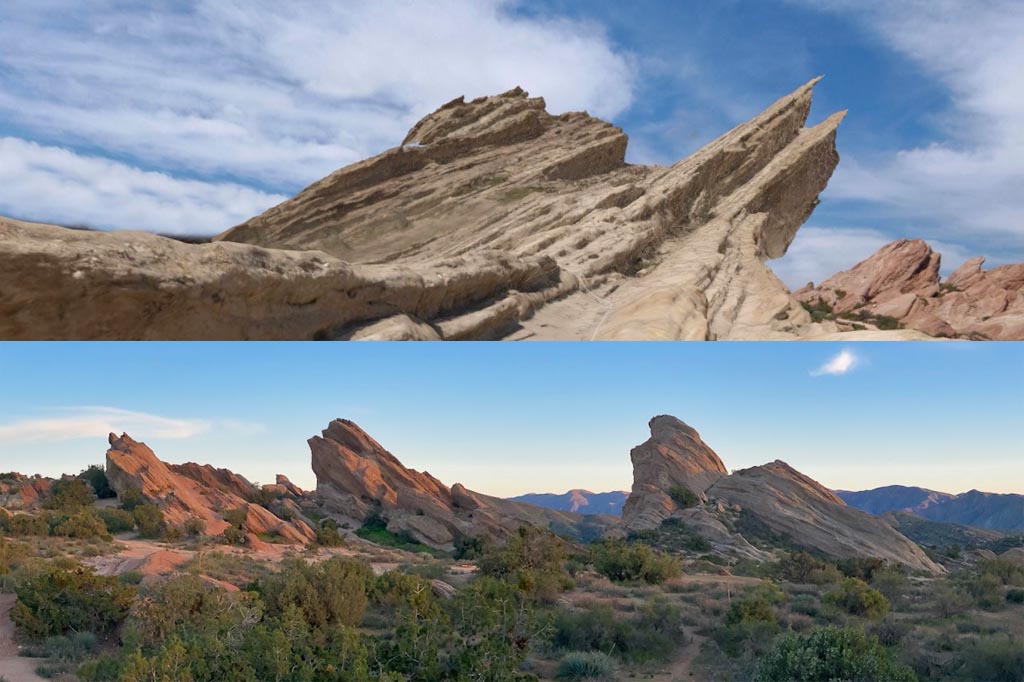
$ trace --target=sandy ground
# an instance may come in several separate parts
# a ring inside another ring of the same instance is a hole
[[[35,682],[45,679],[35,674],[35,668],[45,661],[43,659],[18,657],[18,648],[14,641],[15,626],[10,617],[10,612],[16,600],[16,596],[12,594],[0,594],[0,675],[9,682]]]

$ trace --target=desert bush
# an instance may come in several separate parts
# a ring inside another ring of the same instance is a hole
[[[1010,603],[1020,604],[1024,603],[1024,589],[1011,589],[1007,591],[1006,597],[1006,601]]]
[[[94,538],[111,539],[104,521],[96,513],[89,509],[81,509],[57,524],[53,530],[53,535],[81,539]]]
[[[186,520],[184,524],[184,532],[191,537],[197,537],[205,534],[206,528],[206,524],[203,519],[194,517]]]
[[[65,478],[54,481],[49,495],[43,504],[44,508],[54,510],[71,510],[90,505],[95,501],[96,496],[91,485],[85,481],[77,478]]]
[[[937,615],[943,618],[949,618],[960,613],[970,605],[971,601],[970,597],[961,590],[953,586],[947,581],[942,581],[935,589],[933,593],[933,602]]]
[[[1003,582],[995,573],[981,572],[960,578],[960,585],[973,600],[976,605],[985,609],[994,609],[1003,605],[1005,600]]]
[[[780,589],[767,579],[746,597],[733,602],[726,613],[724,625],[716,629],[713,634],[714,640],[727,655],[734,657],[746,652],[755,654],[764,650],[770,641],[781,629],[773,605],[780,602],[784,597]]]
[[[592,559],[595,570],[616,582],[628,582],[641,581],[650,584],[659,584],[668,579],[679,575],[681,571],[678,561],[672,557],[660,553],[644,545],[611,540],[607,540],[592,546]]]
[[[872,588],[861,579],[851,577],[845,579],[838,590],[827,594],[823,597],[823,601],[836,605],[851,614],[876,620],[881,618],[889,611],[890,603],[882,593]]]
[[[996,682],[1018,682],[1024,679],[1024,643],[1006,634],[1000,634],[979,638],[968,647],[964,654],[964,669],[969,679]]]
[[[574,583],[565,566],[568,558],[568,554],[565,541],[550,532],[530,527],[522,527],[502,546],[487,547],[477,561],[481,574],[503,580],[518,587],[519,591],[543,602],[553,602],[559,593],[573,587]]]
[[[585,605],[580,611],[557,610],[555,614],[551,639],[552,646],[558,651],[603,651],[629,662],[664,661],[669,660],[681,642],[679,636],[683,622],[682,612],[667,600],[657,599],[643,606],[634,618],[618,618],[610,606],[602,604]]]
[[[560,659],[556,675],[558,679],[577,681],[613,681],[617,679],[617,666],[613,658],[600,651],[589,651],[587,652],[569,652]]]
[[[849,577],[856,578],[866,582],[870,582],[876,572],[891,568],[889,564],[883,559],[872,557],[848,557],[850,558],[840,559],[835,563],[844,576]]]
[[[141,537],[154,538],[160,537],[164,531],[164,521],[163,514],[157,506],[150,504],[140,504],[133,508],[132,515]]]
[[[45,536],[49,535],[50,523],[50,515],[45,513],[27,514],[29,513],[16,513],[11,515],[8,521],[8,532],[13,536]]]
[[[902,571],[897,568],[885,568],[873,572],[870,582],[871,586],[881,592],[890,602],[895,603],[901,600],[905,595],[909,586],[908,578]]]
[[[86,631],[107,632],[121,622],[127,614],[135,595],[135,589],[120,582],[117,578],[96,575],[94,569],[71,562],[53,562],[27,567],[16,586],[17,601],[10,615],[19,628],[29,636],[40,637]]]
[[[663,521],[659,527],[631,532],[628,538],[631,541],[639,542],[668,553],[684,552],[708,552],[712,547],[710,542],[682,520],[677,518],[668,518]]]
[[[811,594],[800,594],[793,597],[789,604],[789,608],[792,612],[814,617],[818,615],[820,611],[820,602],[818,596]]]
[[[221,537],[224,543],[228,545],[243,545],[246,541],[246,535],[244,531],[233,526],[228,526],[222,533]]]
[[[680,484],[674,484],[667,491],[670,498],[675,502],[677,506],[684,509],[696,506],[699,502],[699,498],[695,493],[685,486]]]
[[[337,523],[332,519],[324,519],[316,526],[316,543],[321,546],[330,547],[343,546],[345,542],[344,538],[339,531]]]
[[[283,561],[281,570],[260,580],[258,590],[266,605],[267,613],[274,617],[283,615],[288,606],[296,606],[301,612],[304,620],[314,628],[328,628],[335,625],[356,626],[361,619],[368,603],[367,593],[374,576],[368,566],[355,560],[339,557],[332,558],[312,565],[298,559]]]
[[[118,497],[121,508],[127,511],[131,512],[138,506],[144,503],[145,499],[140,488],[134,486],[130,486],[123,491]]]
[[[95,511],[102,520],[108,532],[112,534],[124,532],[132,532],[135,528],[135,520],[133,514],[123,509],[111,508],[101,508]]]
[[[83,471],[77,476],[89,484],[98,499],[107,499],[116,497],[115,491],[111,488],[103,465],[91,465]]]
[[[790,682],[848,680],[854,681],[885,680],[889,682],[915,682],[917,678],[912,669],[898,664],[887,650],[874,639],[857,630],[836,628],[830,626],[815,631],[805,636],[790,634],[780,639],[760,660],[754,679],[760,682]]]
[[[911,629],[906,624],[890,620],[879,623],[872,628],[871,632],[883,646],[892,647],[900,645]]]

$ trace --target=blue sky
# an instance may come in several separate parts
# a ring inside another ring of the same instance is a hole
[[[0,346],[0,469],[54,475],[103,461],[108,431],[125,431],[149,444],[165,461],[213,463],[265,483],[280,471],[305,487],[314,485],[306,440],[339,416],[356,421],[407,465],[494,495],[630,488],[629,449],[648,438],[647,421],[656,414],[670,413],[693,425],[733,470],[780,458],[831,487],[861,489],[900,482],[957,493],[969,489],[1024,493],[1024,446],[1019,435],[1024,401],[1024,343],[879,343],[848,346],[825,343],[611,344],[474,344],[100,343],[8,343]]]
[[[547,99],[551,111],[584,109],[620,124],[632,137],[627,157],[634,162],[669,164],[749,117],[815,75],[826,74],[815,95],[814,122],[835,110],[850,109],[838,136],[842,161],[819,207],[775,269],[793,287],[849,266],[895,237],[923,236],[944,254],[947,273],[968,256],[985,255],[990,265],[1024,258],[1024,90],[1017,86],[1024,67],[1024,5],[1017,0],[724,0],[704,2],[581,0],[440,0],[433,2],[214,0],[151,3],[114,1],[9,0],[0,10],[0,213],[45,221],[187,233],[214,233],[256,214],[338,167],[397,144],[414,121],[456,95],[479,96],[519,85]]]

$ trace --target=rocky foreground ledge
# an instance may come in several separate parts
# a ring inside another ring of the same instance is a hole
[[[544,102],[518,89],[468,102],[456,98],[416,124],[400,146],[335,172],[285,202],[203,244],[186,243],[141,232],[104,233],[0,219],[0,339],[664,339],[675,340],[861,338],[928,338],[912,329],[881,330],[869,321],[811,315],[764,263],[783,254],[816,203],[839,159],[834,142],[843,111],[805,128],[816,78],[687,158],[669,167],[625,164],[627,137],[621,129],[581,112],[549,115]]]

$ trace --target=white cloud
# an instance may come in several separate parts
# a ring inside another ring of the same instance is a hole
[[[18,137],[130,158],[130,165],[211,179],[252,182],[290,192],[346,164],[398,144],[413,122],[453,97],[494,94],[518,85],[546,99],[551,110],[585,109],[607,118],[630,106],[634,74],[629,58],[615,51],[601,30],[587,23],[516,14],[513,1],[443,0],[436,2],[357,1],[338,3],[255,0],[195,0],[183,7],[166,4],[126,4],[110,0],[85,3],[31,1],[7,3],[0,32],[0,115]],[[37,174],[16,188],[0,185],[0,205],[19,207],[26,189],[35,197],[58,196],[64,188],[60,177]],[[103,221],[124,229],[163,221],[181,226],[191,218],[170,216],[175,206],[146,205]],[[236,202],[224,196],[212,200],[233,217],[252,208],[252,197]],[[207,214],[202,229],[210,232],[230,226],[236,218],[208,227],[218,216]],[[74,187],[86,204],[101,201],[85,185]],[[40,205],[39,199],[16,213],[25,214]],[[219,191],[235,186],[213,183]]]
[[[771,261],[768,265],[792,291],[810,282],[819,283],[837,272],[848,269],[870,256],[881,247],[897,238],[878,229],[850,227],[818,226],[809,225],[801,228],[783,258]],[[948,275],[972,255],[967,249],[957,244],[929,239],[928,244],[942,256],[942,273]]]
[[[859,359],[852,351],[844,349],[831,358],[818,368],[811,372],[811,376],[834,375],[843,375],[849,372],[859,363]]]
[[[1024,245],[1024,174],[1024,89],[1018,86],[1024,68],[1024,3],[1014,0],[967,2],[956,0],[914,0],[903,2],[836,0],[825,3],[804,1],[814,8],[826,7],[849,14],[879,36],[890,48],[912,60],[949,89],[952,108],[941,120],[944,138],[928,145],[872,157],[845,155],[828,189],[828,197],[860,200],[885,204],[902,218],[928,220],[937,233],[948,237],[969,232],[1003,243]]]
[[[233,183],[212,183],[175,178],[163,173],[144,171],[109,159],[80,155],[65,149],[40,145],[20,139],[7,137],[0,140],[0,212],[17,217],[75,224],[82,223],[98,227],[120,227],[180,234],[209,234],[239,223],[285,199],[283,195],[268,194]]]
[[[126,432],[135,434],[139,437],[155,437],[175,439],[192,437],[209,429],[210,423],[198,420],[177,419],[112,407],[94,406],[60,408],[60,414],[50,417],[21,420],[6,424],[0,424],[0,442],[28,442],[70,440],[85,438],[105,438],[112,432]]]

